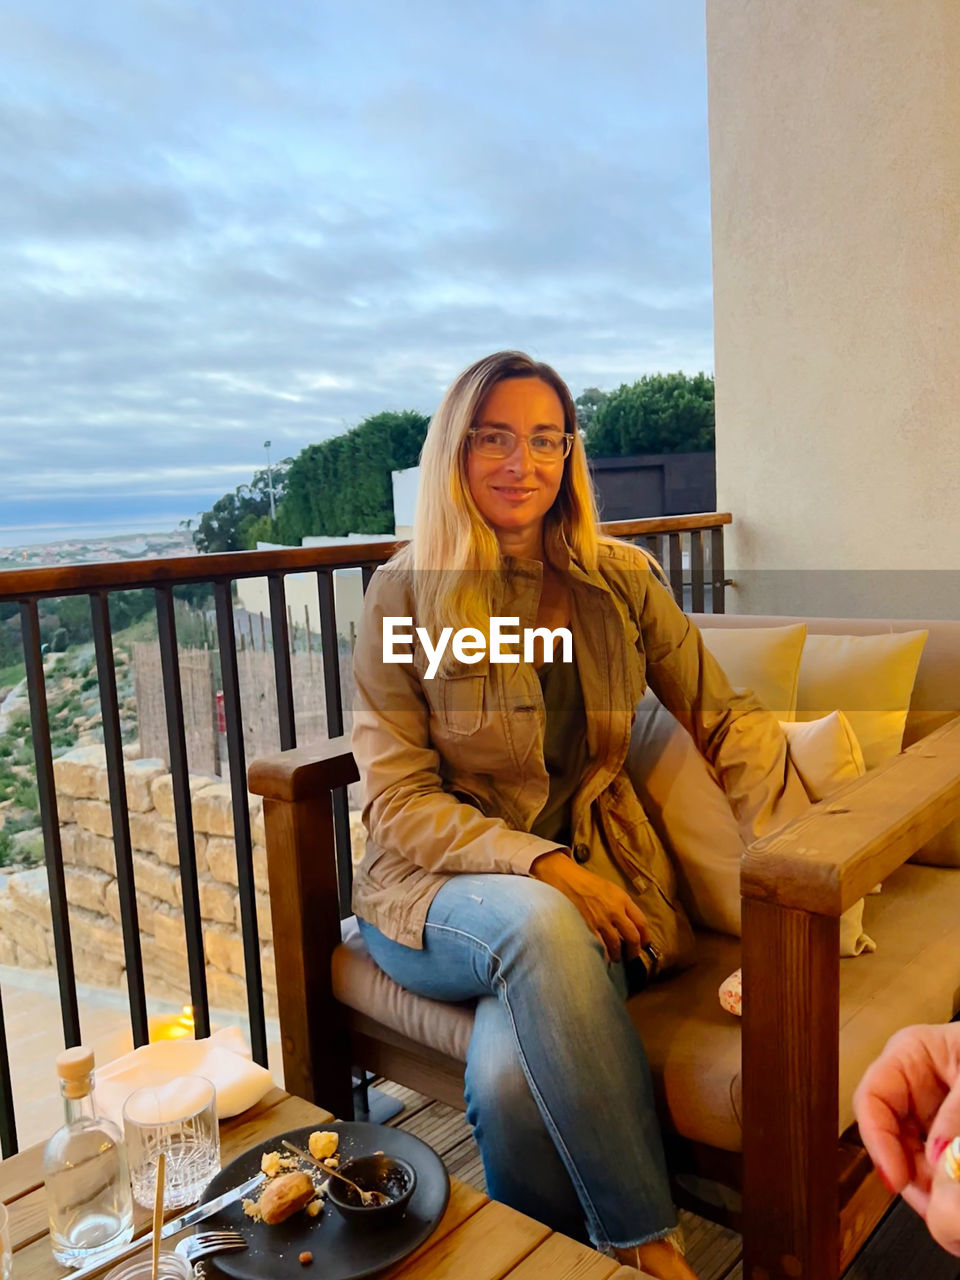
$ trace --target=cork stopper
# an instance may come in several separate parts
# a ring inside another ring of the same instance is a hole
[[[82,1046],[62,1051],[56,1058],[56,1068],[58,1076],[63,1082],[63,1092],[66,1097],[75,1099],[86,1096],[90,1091],[90,1078],[94,1068],[94,1051]]]

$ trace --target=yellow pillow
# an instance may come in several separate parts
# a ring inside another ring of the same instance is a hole
[[[906,632],[863,636],[807,634],[801,657],[795,719],[801,721],[817,720],[837,708],[844,710],[860,745],[867,771],[899,753],[909,705],[923,647],[929,633],[925,629]]]
[[[807,627],[803,623],[777,627],[740,628],[701,628],[705,645],[723,669],[732,687],[738,692],[751,691],[763,705],[781,720],[791,721],[795,719],[798,675]]]

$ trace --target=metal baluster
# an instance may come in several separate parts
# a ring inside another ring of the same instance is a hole
[[[149,1043],[149,1034],[139,924],[125,781],[125,772],[108,595],[104,590],[91,594],[90,599],[107,770],[108,788],[115,853],[118,891],[132,1032],[135,1047]]]
[[[321,570],[317,572],[327,728],[328,737],[340,736],[344,730],[334,586],[332,571]],[[342,915],[349,915],[352,889],[352,856],[347,792],[345,788],[337,788],[332,795],[333,813],[338,869],[338,888]]]
[[[259,935],[256,911],[256,888],[254,879],[242,719],[231,580],[214,585],[233,814],[245,975],[253,1059],[263,1066],[267,1066],[267,1045],[261,972]]]
[[[81,1036],[57,803],[37,604],[33,599],[20,602],[23,647],[29,695],[32,734],[43,837],[65,1046],[74,1047],[81,1043]]]
[[[716,614],[725,614],[725,588],[726,584],[724,566],[724,533],[722,525],[711,529],[711,611]]]
[[[1,995],[0,995],[0,1155],[5,1159],[17,1153],[18,1149],[13,1093],[9,1064],[9,1055]]]
[[[705,590],[703,530],[692,530],[691,535],[691,551],[692,611],[696,613],[704,613],[704,606]]]
[[[672,592],[677,603],[682,610],[683,606],[683,573],[681,540],[679,532],[672,532],[668,534],[669,556],[669,567],[668,574]]]
[[[163,585],[155,588],[162,675],[181,878],[187,958],[196,1039],[209,1037],[210,1029],[202,930],[197,879],[196,854],[184,724],[174,601],[171,586]]]
[[[279,573],[270,573],[268,578],[271,629],[273,646],[281,751],[296,747],[295,716],[287,616],[283,575]]]

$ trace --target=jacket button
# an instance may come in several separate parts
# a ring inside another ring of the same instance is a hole
[[[589,847],[585,844],[581,843],[574,846],[573,855],[576,862],[581,865],[586,863],[590,857],[590,852]]]

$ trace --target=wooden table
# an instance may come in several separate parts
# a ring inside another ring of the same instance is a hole
[[[382,1273],[383,1280],[560,1280],[637,1280],[643,1273],[607,1258],[488,1197],[454,1178],[447,1210],[431,1237],[406,1259]],[[0,1198],[9,1208],[15,1280],[55,1280],[71,1275],[55,1262],[50,1249],[42,1174],[42,1146],[38,1145],[0,1163]],[[317,1106],[275,1088],[253,1108],[221,1125],[222,1163],[227,1164],[245,1150],[277,1134],[308,1125],[329,1123],[334,1117]],[[137,1235],[149,1229],[150,1212],[134,1205]],[[310,1269],[304,1269],[305,1280],[309,1280]]]

